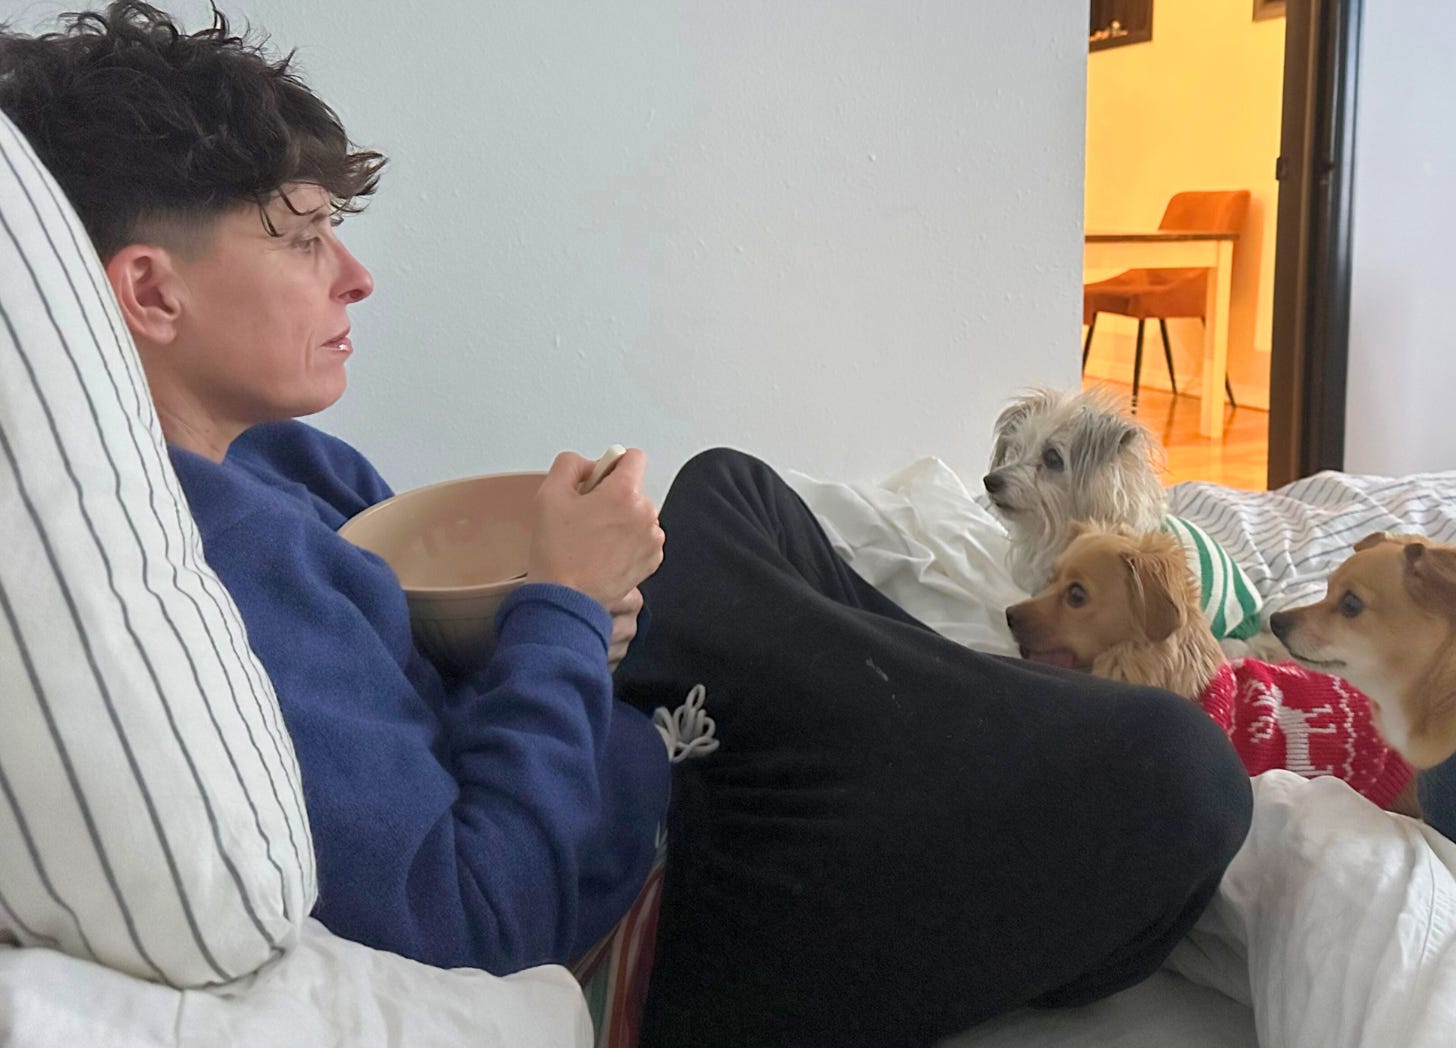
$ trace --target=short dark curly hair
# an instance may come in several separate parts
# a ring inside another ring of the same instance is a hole
[[[164,12],[137,0],[119,0],[102,11],[63,15],[64,31],[30,36],[0,25],[0,107],[21,130],[67,194],[103,260],[129,244],[151,239],[180,251],[197,245],[219,216],[241,204],[254,203],[268,232],[277,235],[265,208],[290,183],[316,183],[329,194],[335,212],[356,213],[376,187],[385,156],[352,147],[338,117],[292,70],[292,52],[274,61],[265,50],[267,39],[233,33],[225,16],[213,5],[213,25],[189,35]]]

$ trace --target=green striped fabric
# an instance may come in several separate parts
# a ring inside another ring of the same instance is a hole
[[[1190,565],[1199,578],[1202,607],[1215,637],[1220,640],[1228,638],[1245,639],[1259,632],[1261,601],[1250,579],[1217,543],[1202,528],[1188,520],[1172,516],[1164,516],[1163,529],[1174,534],[1184,545]]]

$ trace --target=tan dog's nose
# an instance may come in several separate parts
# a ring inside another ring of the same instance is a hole
[[[1015,635],[1018,631],[1018,624],[1022,614],[1022,605],[1013,605],[1007,607],[1005,615],[1008,626]]]
[[[1269,623],[1272,632],[1282,642],[1286,642],[1286,635],[1293,625],[1293,618],[1288,612],[1277,612],[1270,616]]]

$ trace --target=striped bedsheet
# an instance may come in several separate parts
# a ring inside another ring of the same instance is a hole
[[[1374,531],[1423,535],[1439,543],[1456,544],[1456,471],[1416,474],[1397,478],[1326,471],[1270,492],[1244,492],[1206,482],[1185,482],[1169,488],[1170,512],[1198,523],[1243,568],[1264,601],[1263,615],[1323,597],[1327,575],[1351,554],[1354,543]]]

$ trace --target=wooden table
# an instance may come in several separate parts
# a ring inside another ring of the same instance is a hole
[[[1227,369],[1230,292],[1233,250],[1238,234],[1226,232],[1159,231],[1134,232],[1086,232],[1084,239],[1084,270],[1144,268],[1208,268],[1209,274],[1205,311],[1200,434],[1221,441],[1224,422],[1224,388]]]

